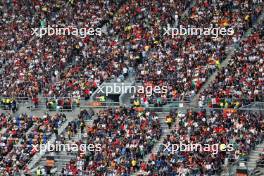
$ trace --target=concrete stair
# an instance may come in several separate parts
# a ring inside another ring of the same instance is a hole
[[[158,115],[160,120],[162,131],[162,135],[158,142],[156,143],[151,152],[144,157],[143,161],[146,162],[149,160],[151,155],[154,154],[158,154],[156,153],[160,150],[159,149],[167,135],[171,133],[172,130],[176,128],[177,130],[178,126],[178,122],[179,122],[178,118],[176,118],[176,122],[174,124],[171,129],[169,129],[167,124],[166,123],[166,116],[170,113],[165,112],[162,112],[158,113]],[[140,170],[133,174],[133,176],[139,175],[143,175],[146,174],[144,171]]]
[[[155,154],[157,153],[160,147],[160,145],[162,145],[164,138],[170,133],[171,129],[168,128],[168,126],[165,121],[166,119],[166,115],[167,117],[168,113],[159,113],[158,115],[160,120],[162,131],[162,135],[160,139],[155,145],[152,150],[151,153],[150,153],[147,155],[146,156],[144,159],[144,160],[146,163],[149,159],[150,155],[154,153]]]
[[[46,164],[46,157],[49,156],[53,156],[55,161],[55,167],[54,167],[58,174],[59,173],[60,173],[63,167],[64,169],[68,163],[73,159],[76,159],[77,157],[77,152],[68,151],[70,152],[65,151],[61,151],[59,152],[54,152],[44,155],[40,160],[37,165],[40,166],[45,166]],[[82,138],[81,130],[79,127],[77,133],[70,138],[70,141],[66,136],[65,140],[65,144],[70,143],[81,140]],[[86,127],[87,126],[91,126],[95,117],[95,116],[91,119],[89,119],[85,120]]]
[[[65,131],[66,128],[69,122],[70,122],[75,118],[77,117],[77,114],[79,114],[79,111],[72,111],[74,112],[69,112],[65,113],[67,120],[67,121],[62,124],[62,125],[58,130],[58,135],[59,135],[64,131]],[[32,159],[31,160],[28,165],[30,169],[36,168],[36,166],[43,156],[45,156],[46,152],[42,151],[34,155]],[[56,138],[54,134],[53,134],[49,140],[48,141],[48,142],[53,143],[55,142]],[[34,113],[36,113],[35,111]]]
[[[248,168],[248,170],[252,171],[252,170],[256,169],[256,168],[260,171],[261,171],[264,176],[264,165],[261,169],[260,167],[257,168],[257,162],[259,160],[260,156],[260,154],[264,154],[264,142],[260,144],[255,147],[255,149],[250,152],[248,160],[246,164]]]

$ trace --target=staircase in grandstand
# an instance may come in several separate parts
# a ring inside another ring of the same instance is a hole
[[[66,126],[67,128],[68,123],[78,116],[79,113],[76,111],[72,112],[70,112],[66,113],[66,115],[67,121],[63,123],[63,124],[58,130],[58,135],[60,135],[64,130],[65,132]],[[41,151],[39,152],[35,155],[34,156],[31,160],[28,165],[29,169],[31,169],[35,168],[36,165],[39,161],[46,153],[47,152]],[[46,142],[50,143],[54,143],[56,139],[55,134],[53,134],[51,138]]]
[[[45,166],[47,161],[48,156],[49,157],[53,157],[55,162],[54,172],[60,173],[61,169],[66,167],[66,163],[67,165],[71,160],[72,159],[76,159],[76,153],[71,151],[70,152],[64,151],[60,151],[56,152],[50,152],[43,156],[37,164],[39,166]],[[77,133],[78,134],[73,135],[69,140],[66,136],[65,140],[65,144],[69,144],[83,139],[83,137],[81,133],[81,129],[79,127]],[[91,119],[87,118],[86,120],[85,118],[85,125],[87,126],[91,126],[93,121],[96,117],[97,116],[93,116]],[[64,131],[65,133],[67,132],[65,131]]]
[[[264,164],[260,163],[257,162],[260,160],[260,156],[263,155],[264,155],[264,143],[260,143],[262,144],[257,145],[251,152],[248,158],[248,162],[247,160],[246,165],[248,169],[251,173],[253,175],[264,175]]]

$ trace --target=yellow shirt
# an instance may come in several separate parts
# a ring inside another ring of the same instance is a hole
[[[11,101],[12,100],[8,99],[6,101],[7,104],[11,103]]]
[[[132,162],[132,166],[136,166],[136,162],[137,164],[136,160],[132,160],[131,164]]]
[[[246,15],[245,18],[246,21],[248,21],[250,17],[249,15]]]
[[[41,170],[39,168],[37,171],[37,176],[40,176],[41,174]]]
[[[104,102],[105,100],[105,96],[102,96],[99,98],[101,102]]]
[[[140,104],[138,100],[135,100],[134,103],[135,106],[139,106]]]

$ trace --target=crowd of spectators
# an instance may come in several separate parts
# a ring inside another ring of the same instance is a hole
[[[81,96],[87,100],[103,81],[114,78],[120,80],[126,79],[129,68],[134,68],[136,75],[136,79],[145,86],[167,86],[167,93],[155,93],[148,97],[144,94],[136,94],[131,97],[137,106],[161,106],[172,100],[181,100],[193,97],[214,71],[220,70],[214,82],[201,95],[199,105],[203,105],[209,102],[209,107],[236,108],[254,101],[263,101],[263,47],[263,26],[255,27],[251,36],[242,41],[226,68],[221,69],[220,64],[227,56],[227,46],[238,42],[249,28],[254,24],[264,7],[261,1],[224,0],[220,2],[213,0],[194,0],[194,7],[191,0],[164,1],[158,0],[129,0],[125,2],[121,0],[73,1],[14,0],[0,2],[1,26],[0,49],[0,97],[30,97],[36,108],[39,104],[38,96],[51,97],[46,103],[47,109],[71,109],[73,103],[72,99],[65,98],[57,99],[57,97],[75,97],[77,107]],[[174,175],[201,174],[210,175],[217,174],[226,158],[232,162],[248,154],[255,144],[263,140],[263,116],[239,111],[231,113],[222,113],[222,111],[212,111],[209,116],[204,112],[190,112],[180,117],[179,127],[164,139],[164,145],[182,142],[191,143],[233,143],[235,151],[229,152],[221,152],[214,154],[207,152],[178,152],[174,154],[164,151],[163,147],[146,163],[141,159],[150,152],[154,144],[161,137],[161,128],[157,115],[149,112],[138,112],[133,108],[118,108],[101,111],[91,127],[84,120],[89,114],[83,110],[79,117],[79,121],[68,124],[66,132],[68,137],[61,141],[70,140],[80,127],[83,139],[76,144],[99,143],[102,147],[102,151],[79,153],[76,160],[72,160],[62,172],[67,175],[82,174],[90,174],[129,175],[139,169],[145,171],[150,175]],[[46,115],[42,118],[29,116],[24,114],[14,118],[9,114],[0,114],[1,139],[0,172],[11,175],[19,175],[21,170],[27,171],[26,165],[36,152],[31,145],[46,143],[53,133],[58,134],[58,129],[66,119],[65,115],[59,114],[54,116]],[[45,36],[41,38],[31,35],[31,28],[43,28],[49,25],[63,27],[74,26],[80,28],[102,27],[102,36]],[[233,28],[235,35],[214,37],[197,35],[177,36],[164,35],[164,28],[173,27],[178,29],[180,25],[203,28],[216,27]],[[176,117],[168,116],[168,124],[170,128]]]
[[[1,54],[2,70],[1,95],[8,96],[36,97],[40,93],[47,97],[60,96],[64,97],[79,96],[88,98],[101,82],[107,79],[126,76],[130,66],[136,70],[137,79],[145,85],[162,86],[168,86],[168,91],[164,94],[154,94],[150,97],[144,95],[137,95],[134,99],[139,99],[142,105],[154,104],[158,106],[165,104],[169,99],[176,100],[191,97],[199,90],[210,74],[216,70],[219,64],[226,56],[225,50],[227,46],[240,40],[246,30],[250,28],[262,11],[264,5],[257,1],[230,1],[226,0],[221,2],[198,0],[194,1],[194,6],[189,9],[192,1],[140,1],[132,0],[125,2],[121,1],[85,1],[64,3],[60,1],[52,2],[33,1],[24,3],[17,1],[3,4],[5,10],[3,22],[6,31],[3,37],[8,39],[1,42],[5,49]],[[61,27],[75,26],[79,28],[103,27],[102,36],[88,36],[84,38],[73,36],[47,36],[40,38],[23,34],[34,27],[44,27],[55,24]],[[171,27],[177,28],[181,25],[187,28],[188,26],[206,28],[210,26],[232,28],[236,32],[231,36],[221,36],[217,37],[193,35],[185,36],[174,36],[164,35],[164,28]],[[13,31],[20,26],[20,17],[25,30],[16,33],[17,40],[10,34],[9,23],[14,23],[15,27]],[[26,48],[20,50],[7,47],[11,45],[20,48],[19,43]],[[13,21],[8,22],[6,15],[10,13],[14,17]],[[187,11],[186,15],[180,15]]]
[[[23,173],[31,173],[27,167],[28,163],[31,159],[37,152],[33,146],[39,144],[45,144],[52,135],[57,133],[57,129],[66,121],[66,116],[63,114],[57,114],[53,116],[46,114],[42,118],[34,116],[30,116],[26,114],[21,114],[14,117],[10,114],[6,114],[2,113],[0,116],[1,122],[1,132],[0,137],[1,141],[0,145],[1,149],[0,162],[0,170],[1,174],[8,175],[20,175]]]
[[[87,52],[83,51],[86,47],[91,53],[97,50],[93,43],[97,43],[102,40],[103,41],[104,36],[88,36],[83,39],[78,36],[47,36],[40,38],[34,36],[30,36],[31,28],[36,28],[56,25],[60,27],[65,27],[74,26],[78,28],[82,28],[101,27],[107,20],[113,16],[119,5],[123,1],[83,1],[66,3],[63,1],[57,1],[54,3],[51,1],[26,1],[26,3],[21,1],[12,1],[9,3],[4,3],[3,8],[9,10],[3,12],[5,17],[1,22],[6,26],[11,26],[7,20],[7,14],[14,16],[14,24],[18,29],[21,23],[28,30],[19,29],[24,32],[20,35],[26,38],[24,43],[17,39],[11,34],[19,35],[15,30],[4,32],[3,38],[1,37],[1,45],[3,45],[5,50],[0,54],[1,60],[1,92],[1,96],[22,97],[36,97],[40,92],[44,96],[72,96],[76,94],[80,96],[89,97],[91,93],[101,81],[107,78],[111,74],[111,70],[104,68],[106,66],[105,62],[100,59],[94,58]],[[21,44],[25,48],[19,49],[8,48],[8,46],[18,47],[19,44],[15,43],[11,44],[14,40]],[[18,18],[21,18],[21,22],[18,23]],[[24,35],[26,30],[29,35]],[[109,70],[109,74],[105,73]]]
[[[211,111],[209,115],[206,115],[206,111],[202,111],[196,112],[188,111],[187,114],[182,114],[178,116],[179,120],[179,125],[166,137],[157,154],[152,154],[148,162],[147,163],[143,162],[141,165],[141,170],[147,172],[148,175],[218,175],[223,168],[221,168],[225,161],[229,160],[229,164],[238,160],[246,160],[246,157],[256,144],[258,144],[264,139],[263,132],[264,122],[263,115],[250,113],[241,111],[233,112]],[[172,144],[181,144],[179,143],[188,144],[200,144],[204,145],[207,144],[211,145],[216,144],[232,144],[233,151],[220,151],[220,147],[218,152],[214,154],[213,150],[209,151],[198,150],[190,151],[181,151],[179,150],[174,153],[172,151]],[[170,149],[165,149],[168,145]]]
[[[244,105],[247,105],[253,102],[258,102],[264,101],[264,62],[263,58],[264,56],[264,28],[263,24],[261,24],[252,29],[252,34],[241,42],[240,46],[235,52],[235,53],[228,63],[227,67],[220,70],[215,80],[201,95],[199,104],[217,108],[237,108]]]
[[[87,153],[79,152],[77,158],[68,163],[67,167],[62,170],[63,174],[69,175],[80,174],[88,175],[97,174],[101,175],[106,174],[120,175],[125,174],[129,175],[139,168],[139,164],[142,160],[144,156],[150,152],[155,143],[161,137],[161,127],[157,115],[149,112],[138,112],[134,109],[120,108],[115,109],[110,109],[101,111],[96,115],[98,116],[94,121],[92,126],[86,124],[82,134],[83,135],[82,140],[78,141],[78,144],[92,144],[90,143],[100,144],[101,148],[101,151],[85,151]],[[85,117],[80,116],[79,129],[84,122]]]
[[[10,96],[14,94],[17,96],[25,96],[31,94],[38,90],[31,90],[37,88],[37,86],[33,86],[29,88],[27,84],[29,84],[31,75],[35,72],[30,72],[27,67],[26,63],[29,58],[28,57],[33,57],[33,52],[25,49],[31,45],[35,45],[35,43],[30,42],[31,37],[31,28],[35,27],[39,27],[41,22],[45,19],[50,19],[52,13],[55,17],[59,11],[60,5],[64,1],[57,1],[57,3],[38,1],[5,1],[1,2],[1,13],[3,18],[1,18],[1,26],[4,25],[1,29],[2,34],[0,40],[1,48],[3,48],[0,53],[1,61],[1,95],[5,95]],[[49,14],[44,10],[48,8],[50,9]],[[28,87],[28,90],[24,90],[22,89]],[[32,84],[35,85],[32,79]],[[26,53],[28,56],[26,58]]]
[[[145,95],[139,96],[142,106],[152,103],[158,105],[164,102],[166,103],[168,98],[174,100],[184,99],[194,96],[211,74],[218,69],[220,64],[226,56],[226,47],[240,40],[243,35],[252,25],[263,10],[263,3],[256,1],[252,2],[246,1],[223,1],[220,3],[216,1],[194,1],[197,3],[189,10],[189,14],[184,18],[180,18],[175,25],[175,18],[172,12],[178,11],[182,13],[183,9],[174,9],[172,5],[168,2],[161,3],[159,6],[151,1],[142,4],[145,5],[141,20],[134,20],[136,24],[132,25],[131,33],[135,31],[132,29],[142,25],[142,34],[144,29],[152,35],[147,42],[153,45],[137,45],[145,56],[143,63],[138,66],[139,80],[143,79],[145,84],[149,84],[161,86],[167,86],[168,90],[166,95],[158,94],[154,94],[150,97],[146,97]],[[171,27],[179,27],[179,25],[187,26],[200,27],[206,28],[212,24],[216,27],[220,27],[233,28],[235,33],[231,36],[221,36],[214,38],[211,36],[201,36],[197,35],[185,36],[177,36],[173,38],[167,35],[161,35],[165,32],[163,30],[169,23]],[[182,7],[178,1],[176,8]],[[155,14],[159,12],[158,16]]]
[[[0,117],[1,119],[1,132],[0,136],[1,140],[0,148],[1,146],[1,150],[0,158],[1,156],[0,167],[0,172],[3,174],[10,174],[15,173],[19,170],[23,170],[26,161],[30,155],[30,151],[26,150],[17,150],[17,145],[19,144],[20,140],[34,124],[34,122],[25,114],[21,114],[20,116],[14,117],[10,114],[1,113]]]

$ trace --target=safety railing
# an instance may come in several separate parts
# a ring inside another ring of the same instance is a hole
[[[105,101],[98,101],[100,100],[90,101],[83,99],[85,98],[69,97],[60,97],[56,98],[52,97],[39,97],[37,102],[28,97],[16,97],[9,99],[15,100],[18,108],[22,106],[29,108],[31,110],[36,110],[47,109],[53,111],[66,111],[73,110],[77,108],[100,108],[117,107],[121,106],[119,102]],[[166,105],[158,106],[150,105],[146,107],[142,106],[142,107],[153,111],[164,111],[166,112],[177,109],[185,109],[190,108],[194,110],[203,109],[212,110],[235,109],[251,111],[257,111],[264,112],[264,102],[253,102],[252,105],[243,106],[227,108],[223,107],[208,106],[209,101],[204,103],[204,105],[200,107],[194,107],[190,105],[190,101],[182,100],[177,101],[171,99],[168,100]],[[2,97],[0,100],[0,108],[4,109],[8,106],[2,102],[3,98],[6,99],[9,97]],[[67,107],[64,103],[68,101],[70,102]],[[131,103],[128,107],[134,107]]]

